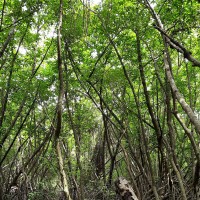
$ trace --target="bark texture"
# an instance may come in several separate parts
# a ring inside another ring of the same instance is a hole
[[[116,193],[120,196],[122,200],[139,200],[136,195],[129,183],[125,178],[121,177],[119,177],[115,182],[116,189]]]

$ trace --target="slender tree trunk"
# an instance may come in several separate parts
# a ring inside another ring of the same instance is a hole
[[[0,200],[3,200],[3,191],[5,183],[5,181],[4,176],[2,171],[2,167],[0,165]]]
[[[150,155],[149,152],[147,143],[144,129],[142,128],[143,138],[145,148],[148,161],[150,170],[152,184],[151,184],[156,200],[160,200],[160,198],[158,194],[157,189],[155,185],[155,177],[152,166],[151,161]],[[118,59],[119,60],[124,72],[124,74],[128,82],[131,87],[131,89],[133,92],[135,100],[136,100],[134,92],[134,88],[132,83],[131,80],[130,80],[121,56],[114,42],[110,36],[110,35],[106,33],[106,29],[103,23],[101,18],[100,18],[102,25],[107,36],[117,55]],[[151,109],[149,104],[149,110],[152,115],[152,120],[154,127],[156,130],[158,138],[161,139],[161,133],[159,127]],[[140,69],[142,65],[141,60],[141,55],[139,51],[138,54],[138,60],[140,63]],[[140,115],[141,124],[143,124],[141,116]],[[140,108],[139,103],[137,106],[138,110]],[[140,47],[138,45],[139,49],[140,51]],[[140,114],[140,112],[137,113]],[[143,127],[143,125],[141,126]]]
[[[168,61],[169,57],[168,50],[168,46],[167,42],[171,44],[171,42],[163,30],[164,30],[164,27],[160,19],[148,1],[148,0],[145,1],[147,2],[146,4],[147,6],[150,10],[154,19],[155,19],[157,27],[159,28],[159,30],[161,33],[164,45],[165,45],[164,60],[164,65],[166,72],[167,77],[173,92],[176,98],[180,104],[182,108],[188,116],[195,128],[197,133],[200,134],[200,122],[197,118],[195,114],[191,108],[186,101],[184,97],[180,92],[176,85],[175,81],[171,73],[170,66]]]
[[[35,102],[37,98],[37,92],[35,96],[35,97],[27,113],[26,114],[26,115],[23,120],[19,128],[12,141],[4,155],[0,155],[2,156],[2,159],[0,161],[0,167],[4,161],[9,153],[17,138],[21,132],[22,129],[24,125],[27,120],[30,113],[34,107]]]
[[[181,192],[182,198],[182,200],[187,200],[185,188],[183,182],[181,175],[174,162],[173,158],[173,156],[170,160],[173,168],[177,177]]]
[[[124,160],[125,160],[128,172],[131,179],[131,182],[133,185],[134,190],[137,195],[137,196],[139,200],[141,199],[141,195],[139,190],[137,186],[137,184],[134,178],[131,166],[130,159],[127,152],[123,146],[122,144],[121,146],[124,156]]]
[[[10,92],[10,89],[12,88],[10,88],[12,77],[14,64],[16,60],[20,47],[28,30],[29,25],[27,25],[26,29],[22,37],[21,38],[16,52],[13,56],[13,58],[11,62],[11,66],[9,74],[9,77],[7,82],[6,93],[4,98],[3,98],[1,111],[0,112],[0,129],[2,126],[5,115],[6,109],[7,108],[8,96]]]
[[[20,105],[18,111],[17,111],[15,116],[12,122],[11,123],[10,127],[8,127],[8,129],[4,135],[0,142],[0,151],[1,149],[3,146],[3,145],[10,133],[10,132],[15,125],[17,121],[17,120],[20,116],[22,112],[24,106],[27,98],[27,96],[25,96]]]
[[[78,135],[78,131],[76,130],[72,115],[71,110],[70,112],[69,97],[68,93],[66,90],[65,95],[66,103],[68,116],[69,116],[70,125],[73,131],[74,138],[75,142],[76,151],[76,155],[77,165],[80,171],[80,187],[78,193],[79,199],[82,200],[84,199],[83,194],[83,180],[82,175],[83,177],[82,168],[80,157],[81,156],[80,152],[81,154],[80,147],[80,139]]]
[[[24,163],[23,168],[21,167],[18,172],[12,180],[7,189],[6,190],[6,194],[8,194],[12,186],[15,186],[17,183],[17,181],[20,175],[22,174],[24,168],[25,169],[26,169],[30,163],[41,150],[42,150],[46,143],[48,141],[51,134],[50,132],[44,139],[43,141],[32,154],[28,160]]]
[[[64,168],[64,164],[62,156],[61,146],[59,138],[61,133],[62,125],[62,105],[64,93],[64,84],[63,75],[62,62],[61,39],[61,32],[62,24],[63,6],[63,2],[64,1],[60,0],[59,17],[58,27],[57,32],[57,47],[58,61],[58,65],[59,85],[59,93],[57,107],[57,123],[55,133],[56,152],[58,160],[59,167],[59,171],[61,176],[61,180],[64,194],[66,200],[71,200],[70,194],[69,193],[69,189],[68,185],[67,178]]]
[[[67,178],[64,168],[64,164],[62,156],[61,145],[60,141],[58,138],[56,141],[56,151],[58,158],[59,166],[59,170],[60,172],[62,185],[64,194],[66,200],[72,200],[69,193],[69,188],[67,180]]]
[[[1,18],[0,22],[1,20],[0,25],[0,32],[2,29],[3,21],[4,17],[4,13],[6,2],[6,0],[4,0],[3,3],[3,7],[1,13]]]
[[[2,57],[6,49],[14,34],[15,30],[15,24],[11,29],[6,40],[3,45],[1,50],[0,51],[0,59]]]

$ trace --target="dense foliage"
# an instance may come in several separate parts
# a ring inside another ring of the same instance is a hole
[[[98,4],[85,0],[81,1],[29,0],[1,0],[0,5],[0,157],[0,200],[7,199],[64,199],[68,200],[99,199],[115,199],[120,198],[115,192],[114,182],[120,175],[129,180],[139,200],[158,199],[197,199],[200,181],[200,151],[199,147],[200,135],[200,29],[200,3],[196,0],[105,0]]]

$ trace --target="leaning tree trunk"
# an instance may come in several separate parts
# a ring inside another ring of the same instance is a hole
[[[115,182],[116,189],[116,193],[120,196],[122,200],[138,200],[138,199],[134,191],[127,180],[124,178],[123,177],[119,177]]]

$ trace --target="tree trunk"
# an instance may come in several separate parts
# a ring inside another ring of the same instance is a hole
[[[121,198],[123,200],[138,200],[138,199],[135,193],[129,183],[125,178],[121,177],[119,177],[115,182],[116,192]]]
[[[64,1],[60,0],[59,17],[58,27],[57,32],[57,49],[58,61],[58,65],[59,85],[59,91],[57,107],[57,123],[55,133],[56,152],[58,160],[59,167],[59,171],[61,176],[61,181],[65,198],[67,200],[71,200],[71,198],[69,192],[66,174],[65,174],[63,158],[62,159],[61,145],[59,139],[61,133],[62,125],[62,105],[64,93],[64,89],[63,72],[62,65],[61,38],[62,17],[63,13],[63,2]]]
[[[61,180],[64,194],[66,200],[72,200],[69,193],[69,189],[66,175],[64,168],[63,157],[62,159],[61,145],[59,140],[57,140],[56,143],[56,151],[59,164],[59,171],[61,176]]]

